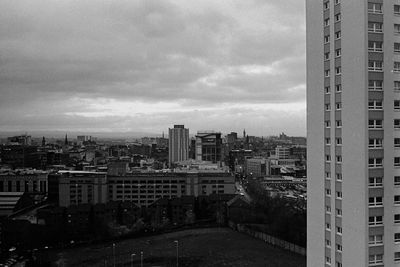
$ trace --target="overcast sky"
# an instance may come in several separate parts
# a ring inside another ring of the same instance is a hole
[[[16,1],[9,0],[0,2],[0,131],[25,131],[42,130],[118,132],[137,131],[160,133],[177,124],[185,124],[193,134],[197,130],[237,131],[241,133],[245,127],[249,135],[265,136],[282,132],[292,135],[305,135],[305,21],[304,0],[182,0],[170,1],[166,0],[88,1],[36,0]]]

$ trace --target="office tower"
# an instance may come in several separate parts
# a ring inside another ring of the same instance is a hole
[[[189,129],[184,128],[184,125],[174,125],[174,128],[169,128],[169,163],[170,165],[175,162],[180,161],[188,160],[189,156]]]
[[[307,38],[307,74],[308,188],[307,263],[307,267],[322,266],[400,266],[400,148],[400,43],[400,1],[390,0],[306,0]]]
[[[277,159],[289,159],[290,155],[290,147],[287,147],[278,145],[275,149],[275,154]]]
[[[217,163],[222,161],[222,141],[220,132],[210,131],[199,131],[196,136],[196,160],[209,161],[213,163]]]

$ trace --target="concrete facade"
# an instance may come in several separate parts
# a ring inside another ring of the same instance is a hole
[[[169,128],[169,163],[170,165],[175,162],[187,160],[189,159],[189,141],[190,143],[189,134],[189,129],[184,128],[184,125],[174,125],[174,128]]]
[[[199,131],[196,135],[196,160],[203,161],[209,161],[213,163],[217,163],[222,161],[222,144],[221,133],[212,131]]]
[[[400,101],[400,8],[400,2],[396,0],[306,0],[307,32],[307,139],[308,187],[307,214],[308,218],[307,233],[307,266],[355,266],[400,266],[400,209],[396,200],[400,200],[400,170],[395,163],[400,160],[400,150],[396,149],[396,138],[400,138],[400,133],[396,124],[400,118],[400,114],[396,110],[396,101]]]

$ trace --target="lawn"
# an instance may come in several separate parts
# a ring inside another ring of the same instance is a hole
[[[277,248],[270,246],[262,241],[227,228],[212,228],[208,229],[202,229],[188,230],[155,236],[120,241],[115,243],[115,266],[141,266],[141,250],[143,253],[143,266],[147,267],[154,266],[176,266],[176,239],[179,243],[179,267],[226,266],[248,266],[255,267],[259,266],[268,267],[306,267],[306,262],[305,257]],[[53,266],[114,266],[113,247],[113,243],[106,243],[90,246],[50,252],[50,257]],[[135,254],[131,263],[131,254]]]

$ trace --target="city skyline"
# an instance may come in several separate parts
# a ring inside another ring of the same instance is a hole
[[[193,132],[207,128],[225,132],[236,131],[241,132],[244,127],[250,135],[263,136],[284,132],[290,135],[305,136],[305,36],[304,3],[300,1],[255,1],[242,2],[180,1],[141,1],[110,3],[60,1],[54,2],[2,2],[0,7],[5,13],[0,19],[0,50],[1,54],[0,91],[2,96],[0,100],[0,131],[28,131],[123,132],[160,133],[175,123],[183,124]]]

